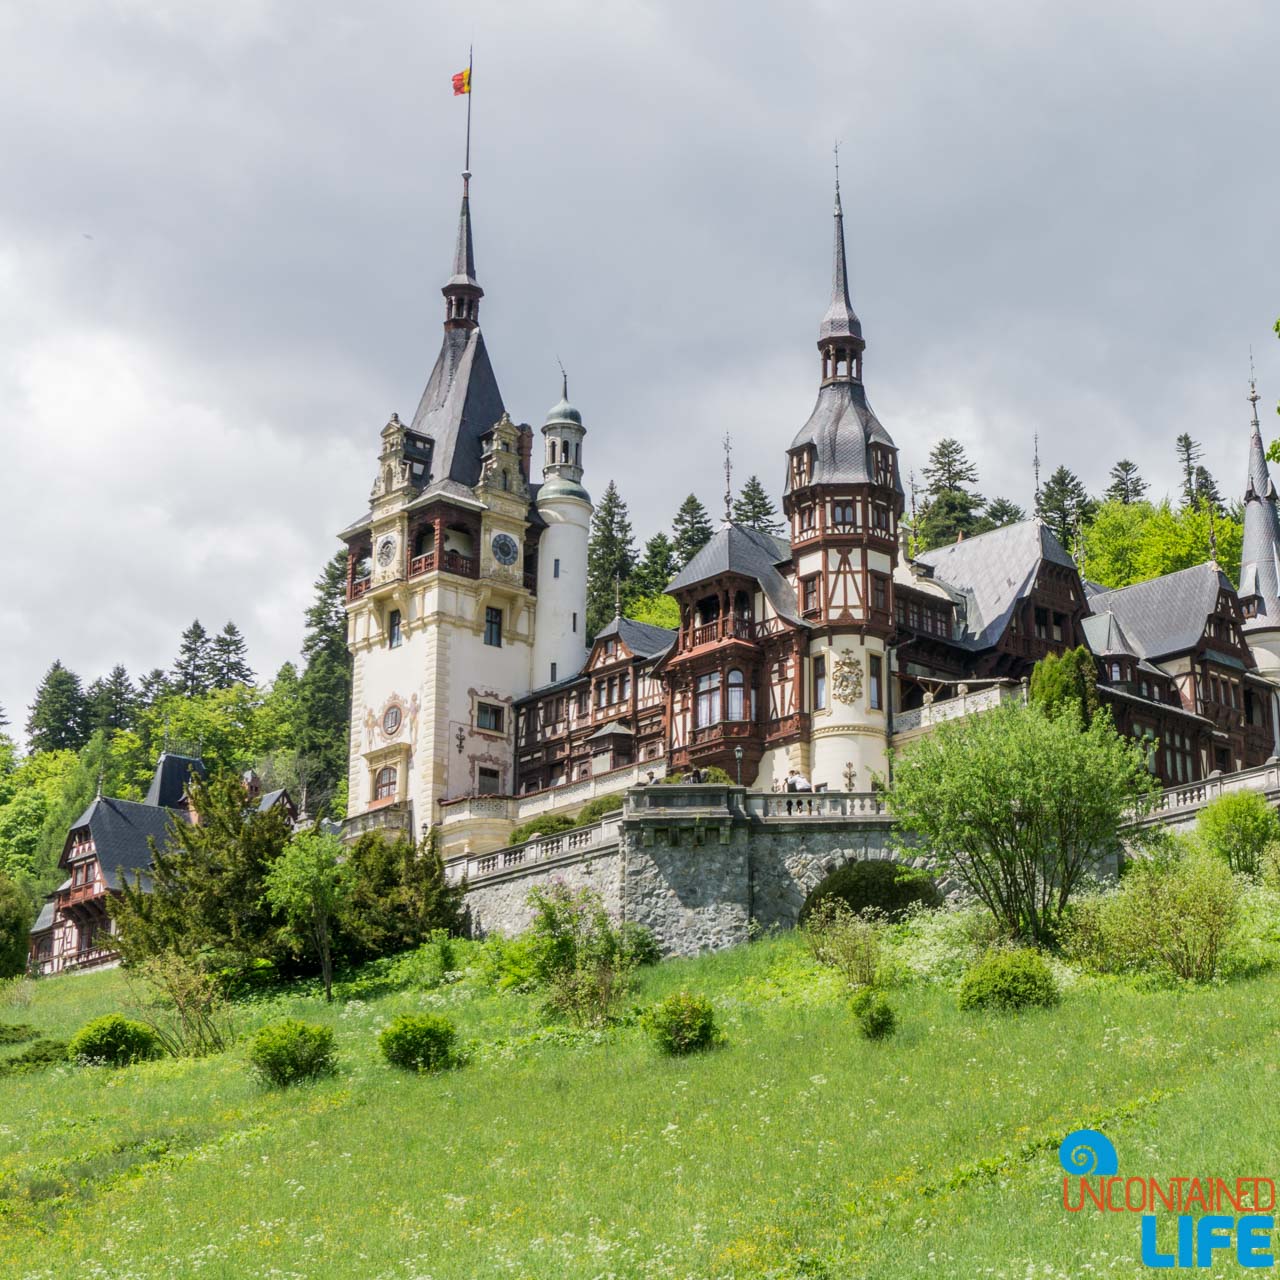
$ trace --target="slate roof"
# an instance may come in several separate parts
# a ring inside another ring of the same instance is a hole
[[[1243,627],[1246,631],[1280,627],[1280,517],[1277,512],[1276,490],[1269,473],[1259,425],[1255,417],[1251,438],[1248,474],[1245,494],[1240,583],[1240,597],[1257,596],[1257,615],[1244,620]]]
[[[588,736],[587,741],[601,739],[618,735],[634,736],[634,731],[620,720],[615,719],[604,724],[594,732]]]
[[[831,301],[820,327],[820,342],[835,338],[850,337],[861,340],[862,332],[860,321],[851,305],[848,287],[842,208],[837,180],[834,211],[835,235],[833,262],[833,285]]]
[[[412,422],[412,429],[434,439],[433,480],[448,479],[465,486],[474,486],[481,478],[482,437],[501,419],[505,409],[480,328],[469,329],[451,328],[444,331],[441,350]]]
[[[188,781],[193,773],[204,779],[206,771],[202,761],[197,758],[164,751],[159,758],[145,801],[146,805],[176,808],[182,804]]]
[[[1089,601],[1094,613],[1112,611],[1137,655],[1152,660],[1194,648],[1203,634],[1206,618],[1214,611],[1220,590],[1233,591],[1230,582],[1216,564],[1209,562],[1117,590],[1098,592]]]
[[[55,904],[51,899],[43,904],[34,924],[29,930],[30,934],[36,934],[52,928],[54,922]]]
[[[1074,569],[1074,562],[1049,529],[1040,520],[1032,519],[1016,523],[920,554],[915,559],[931,569],[934,577],[957,591],[964,604],[963,630],[958,643],[974,651],[992,647],[1004,632],[1016,604],[1031,591],[1042,563],[1046,561]]]
[[[668,594],[697,584],[726,572],[738,573],[754,579],[764,592],[775,612],[792,622],[805,626],[797,612],[794,588],[775,566],[791,559],[790,543],[746,526],[728,522],[722,526],[667,587]]]
[[[1125,635],[1122,628],[1113,611],[1109,610],[1102,613],[1094,614],[1083,619],[1083,628],[1086,641],[1091,652],[1095,655],[1101,657],[1120,655],[1135,657],[1139,656]]]
[[[635,655],[644,658],[654,657],[668,649],[676,638],[676,631],[650,624],[642,623],[616,615],[613,619],[596,634],[593,644],[601,639],[615,636]]]
[[[893,441],[870,407],[863,385],[856,381],[835,381],[822,386],[810,417],[791,442],[791,451],[810,443],[815,451],[810,484],[869,484],[874,482],[869,445],[878,443],[896,452]],[[900,494],[904,491],[895,466],[895,487]],[[788,466],[785,494],[791,492],[791,470]]]
[[[89,827],[106,888],[114,890],[121,888],[122,872],[145,871],[150,869],[152,855],[149,840],[162,846],[168,837],[170,819],[185,820],[180,813],[172,809],[120,799],[98,796],[70,829]],[[69,833],[63,856],[71,845]]]

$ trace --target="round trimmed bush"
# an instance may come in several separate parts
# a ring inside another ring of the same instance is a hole
[[[896,1017],[891,1007],[882,995],[869,988],[863,988],[852,997],[850,1007],[864,1037],[871,1040],[885,1039],[895,1033],[897,1025]]]
[[[846,903],[855,914],[868,909],[879,909],[891,921],[899,920],[913,904],[918,902],[929,908],[941,906],[942,898],[932,877],[926,872],[884,860],[851,861],[832,872],[819,883],[808,896],[801,910],[800,922],[804,923],[818,903],[829,898],[836,898]]]
[[[579,823],[574,817],[567,815],[556,815],[546,814],[536,817],[513,829],[508,838],[508,843],[512,845],[519,844],[538,836],[554,835],[573,828]]]
[[[331,1073],[337,1068],[333,1048],[334,1034],[331,1028],[287,1018],[266,1025],[256,1032],[250,1044],[249,1057],[255,1071],[264,1083],[276,1087],[283,1087]]]
[[[1057,984],[1047,963],[1037,951],[1021,950],[990,952],[963,976],[959,994],[959,1005],[962,1010],[986,1009],[1017,1010],[1033,1007],[1052,1007],[1058,1003],[1060,996]]]
[[[704,997],[681,992],[669,996],[651,1009],[646,1020],[650,1033],[664,1053],[677,1056],[708,1049],[720,1041],[721,1035],[715,1024],[714,1010],[710,1001]]]
[[[379,1035],[379,1046],[384,1057],[391,1065],[405,1069],[430,1072],[449,1068],[455,1061],[454,1045],[456,1038],[456,1028],[446,1017],[432,1014],[402,1014],[396,1016]]]
[[[91,1021],[79,1029],[70,1041],[67,1055],[69,1059],[97,1065],[118,1067],[158,1057],[161,1051],[159,1039],[150,1027],[117,1014],[109,1014]]]

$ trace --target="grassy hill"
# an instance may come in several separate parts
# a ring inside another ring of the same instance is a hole
[[[374,1280],[474,1280],[479,1277],[1063,1277],[1139,1275],[1137,1217],[1064,1213],[1055,1145],[1069,1129],[1102,1126],[1119,1147],[1122,1173],[1274,1175],[1272,1101],[1280,1056],[1280,975],[1195,991],[1140,992],[1119,983],[1077,982],[1056,1010],[1011,1017],[960,1014],[946,985],[915,983],[892,993],[902,1030],[885,1044],[860,1040],[832,975],[815,967],[796,938],[785,937],[642,972],[642,1001],[685,987],[712,996],[729,1044],[697,1058],[663,1059],[636,1026],[599,1033],[548,1032],[534,996],[497,992],[472,979],[425,990],[408,987],[325,1004],[304,990],[241,1008],[245,1030],[287,1012],[335,1027],[342,1063],[337,1077],[284,1092],[266,1092],[250,1077],[241,1047],[205,1061],[161,1061],[117,1071],[67,1066],[0,1080],[0,1275],[7,1277],[359,1277]],[[376,1055],[375,1032],[397,1011],[445,1010],[476,1045],[471,1065],[435,1078],[390,1070]],[[128,1006],[126,978],[116,971],[38,981],[26,1006],[0,1008],[0,1020],[24,1021],[63,1039],[89,1017]]]

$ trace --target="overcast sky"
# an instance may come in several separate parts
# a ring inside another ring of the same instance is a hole
[[[437,352],[460,185],[465,104],[449,87],[474,40],[473,209],[484,329],[509,412],[536,427],[558,394],[557,355],[588,427],[584,461],[593,494],[616,478],[640,539],[664,526],[689,487],[717,510],[723,433],[732,433],[736,480],[757,471],[777,498],[785,446],[809,415],[818,382],[817,326],[829,294],[833,140],[839,137],[854,303],[865,325],[867,393],[911,471],[942,435],[958,435],[979,465],[984,494],[1031,502],[1033,433],[1047,469],[1065,461],[1097,491],[1117,457],[1134,458],[1158,495],[1177,486],[1173,437],[1190,431],[1227,495],[1242,489],[1248,431],[1248,351],[1253,344],[1268,438],[1279,434],[1280,346],[1270,329],[1280,309],[1279,6],[1272,0],[892,3],[508,3],[59,0],[8,0],[0,9],[0,497],[9,548],[0,600],[0,703],[19,726],[41,674],[59,656],[88,681],[121,660],[135,673],[171,663],[185,624],[238,622],[260,675],[296,655],[313,578],[338,545],[333,533],[364,510],[387,415],[411,416]]]

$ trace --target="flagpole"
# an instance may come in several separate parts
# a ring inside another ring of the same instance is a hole
[[[473,93],[472,78],[473,56],[473,47],[469,46],[467,109],[465,168],[469,177],[470,171],[470,158],[471,106]]]

